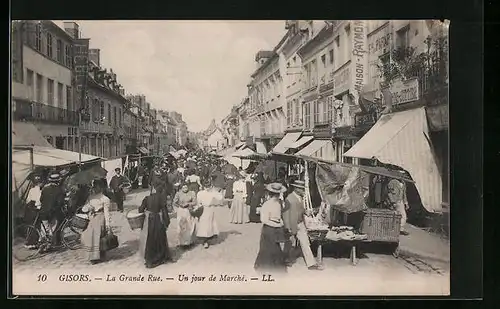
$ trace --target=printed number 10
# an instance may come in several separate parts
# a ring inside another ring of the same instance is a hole
[[[38,275],[37,281],[45,282],[47,279],[47,275],[45,274],[41,275]]]

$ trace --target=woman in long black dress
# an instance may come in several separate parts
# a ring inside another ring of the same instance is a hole
[[[279,183],[272,183],[265,186],[269,194],[269,198],[262,206],[260,217],[263,224],[261,232],[259,253],[258,254],[253,268],[258,271],[273,272],[287,272],[287,267],[285,261],[285,255],[281,248],[280,243],[285,243],[285,236],[282,217],[282,209],[280,199],[280,195],[286,191],[285,187]]]
[[[250,208],[250,212],[249,216],[250,222],[256,223],[260,223],[260,216],[258,212],[257,208],[261,207],[262,201],[264,197],[265,193],[265,181],[262,173],[260,172],[256,175],[255,183],[253,186],[253,192],[251,200]]]
[[[153,186],[150,195],[145,197],[138,211],[141,213],[145,213],[145,218],[140,237],[140,252],[145,261],[146,268],[153,268],[162,264],[171,259],[169,251],[166,232],[170,223],[170,219],[168,213],[165,203],[161,195],[160,195]]]

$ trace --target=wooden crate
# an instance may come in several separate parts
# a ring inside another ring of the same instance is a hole
[[[368,209],[364,214],[363,220],[361,226],[361,233],[366,234],[369,241],[392,242],[399,242],[400,229],[401,223],[401,215],[396,211],[384,209]]]

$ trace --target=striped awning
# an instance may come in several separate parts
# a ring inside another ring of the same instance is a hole
[[[441,205],[442,199],[442,182],[439,170],[429,139],[429,127],[427,122],[425,108],[423,107],[395,113],[382,116],[377,122],[344,156],[370,159],[374,158],[385,164],[391,164],[402,168],[409,172],[415,183],[423,205],[429,212],[440,212],[442,209]]]

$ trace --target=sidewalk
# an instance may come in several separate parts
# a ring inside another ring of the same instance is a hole
[[[449,241],[441,238],[437,235],[433,234],[411,225],[407,223],[406,230],[410,234],[406,236],[402,235],[400,237],[400,244],[399,249],[401,255],[411,256],[428,260],[431,260],[444,263],[450,263],[450,246]]]

